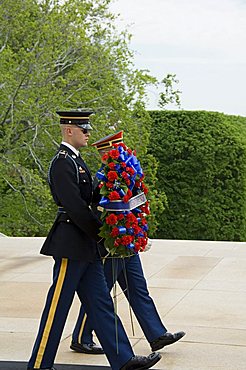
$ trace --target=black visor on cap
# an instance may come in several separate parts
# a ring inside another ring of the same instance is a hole
[[[79,110],[75,111],[58,111],[57,113],[60,117],[60,124],[71,124],[76,125],[81,128],[88,129],[88,130],[93,128],[91,126],[89,121],[90,115],[94,112],[90,111]]]
[[[92,126],[88,123],[84,123],[82,124],[76,124],[77,127],[82,128],[88,130],[92,130],[93,129]]]

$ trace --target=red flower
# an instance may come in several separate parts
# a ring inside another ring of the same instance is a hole
[[[128,187],[130,184],[130,180],[129,179],[125,179],[125,182]]]
[[[135,173],[134,169],[130,167],[126,167],[126,170],[129,174],[133,176]]]
[[[121,244],[126,246],[127,245],[131,243],[134,239],[132,236],[126,235],[127,236],[123,236],[121,239]]]
[[[119,144],[122,146],[124,150],[127,150],[127,146],[123,143]]]
[[[108,153],[111,158],[114,159],[118,159],[120,154],[118,150],[119,149],[114,149],[112,150]]]
[[[136,235],[140,233],[142,229],[138,226],[133,226],[134,234]]]
[[[115,237],[119,235],[119,229],[116,227],[114,227],[111,232],[110,235],[111,237]]]
[[[117,179],[118,179],[118,175],[116,171],[109,171],[107,175],[108,180],[112,182]]]
[[[146,225],[147,223],[146,219],[143,217],[142,216],[141,221],[142,225]]]
[[[117,218],[119,221],[124,219],[124,215],[122,214],[117,214]]]
[[[129,196],[127,195],[126,194],[123,198],[123,202],[126,203],[129,201]]]
[[[146,214],[149,215],[150,213],[149,205],[148,200],[145,204],[140,207],[141,211]]]
[[[143,206],[141,208],[142,212],[146,214],[147,215],[149,215],[150,214],[149,207]]]
[[[105,153],[102,157],[103,162],[104,161],[107,161],[108,157],[109,159],[108,153]]]
[[[112,170],[116,169],[115,168],[115,163],[113,162],[109,162],[111,163],[108,163],[109,168]]]
[[[137,242],[139,242],[142,248],[143,247],[144,248],[147,244],[147,239],[143,237],[138,237]]]
[[[148,193],[148,189],[146,185],[142,183],[142,189],[145,195],[146,194]]]
[[[121,147],[125,150],[127,150],[127,146],[123,143],[116,143],[112,145],[117,148],[118,147],[120,146]]]
[[[106,185],[107,189],[108,187],[109,189],[114,187],[113,183],[107,182]]]
[[[121,167],[125,168],[126,167],[126,163],[124,162],[122,162],[121,165]]]
[[[113,200],[119,200],[120,198],[120,196],[118,192],[117,191],[113,191],[109,194],[108,198],[112,201]]]
[[[141,247],[140,243],[136,242],[134,246],[135,253],[136,252],[138,252],[139,251]]]
[[[130,183],[129,176],[126,171],[123,171],[121,174],[122,177],[125,181],[126,185],[128,185],[129,187]]]
[[[129,188],[127,191],[127,195],[131,198],[132,196],[132,192]]]
[[[101,189],[104,185],[104,183],[102,182],[98,185],[99,189]]]
[[[121,244],[120,243],[121,239],[119,238],[117,238],[114,242],[114,246],[117,247]]]
[[[128,179],[128,175],[126,171],[122,171],[122,174],[121,175],[123,179]]]
[[[116,215],[114,214],[110,214],[110,215],[106,217],[106,223],[109,225],[113,225],[117,224],[118,220]]]
[[[126,216],[127,220],[132,223],[137,223],[137,219],[133,213],[131,212],[132,213],[128,213]]]

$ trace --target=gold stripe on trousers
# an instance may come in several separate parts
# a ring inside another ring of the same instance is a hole
[[[87,317],[87,315],[85,312],[84,315],[81,326],[79,333],[78,342],[81,343],[82,337],[83,332]]]
[[[63,257],[61,264],[60,270],[56,286],[53,296],[48,315],[47,319],[40,344],[35,363],[34,368],[40,368],[43,357],[45,351],[49,336],[52,325],[56,311],[61,291],[65,277],[66,272],[68,263],[68,259],[64,258]]]

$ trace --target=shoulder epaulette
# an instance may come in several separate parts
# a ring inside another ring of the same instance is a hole
[[[74,159],[70,156],[66,150],[60,150],[52,160],[51,160],[48,171],[48,182],[50,186],[51,184],[51,170],[52,166],[56,161],[57,159],[62,158],[67,158],[73,162],[75,168],[77,180],[78,185],[79,183],[79,172],[78,167]]]
[[[57,155],[57,158],[61,158],[62,157],[66,158],[68,156],[68,152],[65,150],[60,150]]]

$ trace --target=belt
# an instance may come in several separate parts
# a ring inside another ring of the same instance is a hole
[[[55,220],[59,223],[62,222],[71,223],[71,221],[67,214],[67,213],[63,207],[58,207],[57,215],[57,219]]]
[[[63,208],[65,207],[58,207],[58,212],[57,210],[58,214],[63,213],[67,213],[65,209]],[[92,205],[87,206],[91,209],[92,209],[91,206]],[[102,208],[101,206],[100,208]]]

